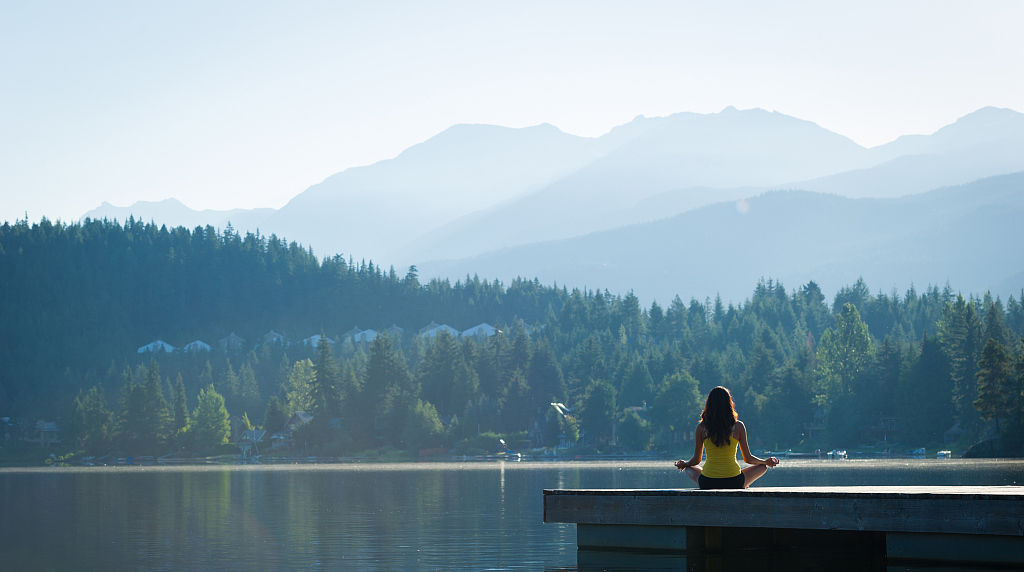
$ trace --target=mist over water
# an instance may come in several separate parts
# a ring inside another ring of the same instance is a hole
[[[575,526],[542,523],[542,489],[551,488],[689,488],[693,484],[667,461],[650,462],[466,463],[428,463],[316,465],[14,469],[0,470],[0,549],[8,569],[379,569],[514,569],[571,568],[577,565]],[[1024,483],[1024,460],[872,460],[868,461],[788,461],[757,482],[762,487],[789,486],[918,485],[1010,485]]]

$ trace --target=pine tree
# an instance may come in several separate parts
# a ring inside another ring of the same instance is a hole
[[[238,407],[244,410],[257,407],[260,402],[260,397],[258,384],[256,378],[255,372],[249,361],[245,361],[239,370],[238,375]]]
[[[530,358],[530,341],[524,323],[520,320],[516,320],[511,329],[511,336],[512,338],[510,351],[508,356],[510,361],[508,365],[511,369],[526,369]]]
[[[223,399],[212,384],[201,390],[197,398],[197,404],[191,415],[188,430],[192,443],[198,452],[214,452],[219,446],[228,442],[230,435],[230,418]]]
[[[425,448],[440,446],[444,430],[436,409],[433,405],[422,400],[417,399],[411,402],[405,415],[406,420],[403,427],[402,440],[407,448],[414,451]]]
[[[628,451],[633,452],[639,452],[649,450],[652,437],[650,424],[642,418],[635,410],[629,409],[623,415],[618,424],[617,440],[619,445]]]
[[[994,339],[1005,347],[1011,344],[1011,336],[1003,321],[1003,312],[1001,303],[998,300],[988,303],[984,322],[984,335],[985,339]]]
[[[843,306],[836,320],[835,328],[825,330],[817,349],[818,368],[816,372],[816,398],[821,405],[827,406],[833,404],[841,397],[849,397],[854,394],[859,377],[866,371],[872,362],[874,354],[874,346],[866,324],[853,304],[848,303]]]
[[[158,365],[154,360],[147,369],[144,384],[132,384],[126,388],[120,422],[120,431],[123,445],[134,454],[156,454],[166,444],[172,422],[171,413],[162,392],[162,383]]]
[[[618,417],[617,412],[615,389],[610,383],[604,380],[592,380],[588,385],[582,402],[581,421],[588,442],[600,446],[608,444],[612,438],[614,425]]]
[[[101,387],[93,386],[85,394],[79,393],[74,402],[74,410],[72,418],[72,432],[77,443],[87,452],[93,454],[98,454],[106,450],[110,443],[110,434],[113,429],[113,413],[107,408]]]
[[[950,375],[950,367],[945,353],[935,337],[925,335],[922,340],[917,358],[911,362],[904,382],[898,394],[898,403],[915,403],[914,407],[904,409],[900,425],[905,439],[920,442],[941,442],[944,432],[954,424],[954,409],[952,405],[952,381]]]
[[[1013,422],[1012,429],[1017,431],[1024,430],[1024,340],[1022,340],[1019,347],[1014,366],[1014,375],[1008,396]]]
[[[226,359],[224,371],[220,383],[216,384],[218,388],[218,393],[224,397],[226,403],[230,403],[234,411],[238,412],[239,379],[231,363],[230,359]]]
[[[531,355],[530,362],[526,373],[527,381],[533,394],[532,401],[537,405],[545,406],[551,402],[564,402],[567,398],[567,390],[561,369],[549,344],[545,342],[538,342]]]
[[[499,399],[500,415],[503,430],[511,432],[526,430],[530,428],[535,413],[542,407],[531,400],[531,391],[528,381],[520,370],[514,370],[502,390]]]
[[[978,368],[976,375],[977,379],[978,395],[974,405],[984,420],[995,420],[997,432],[1000,430],[999,419],[1008,417],[1013,414],[1014,400],[1012,394],[1014,382],[1013,360],[1003,345],[993,338],[989,338],[983,349],[981,357],[977,364]]]
[[[315,373],[311,390],[313,413],[314,417],[334,418],[341,414],[340,376],[338,367],[332,355],[331,344],[322,333],[317,348],[317,358],[313,368]]]
[[[360,394],[351,404],[348,424],[351,431],[358,438],[367,439],[376,429],[393,442],[399,438],[404,427],[404,421],[401,417],[400,399],[407,400],[418,397],[419,389],[415,388],[405,362],[401,354],[393,345],[389,337],[385,335],[380,335],[372,341]]]
[[[239,423],[239,425],[242,431],[250,431],[255,428],[248,416],[247,412],[243,412],[242,418]]]
[[[313,363],[308,358],[295,362],[292,366],[288,375],[285,392],[288,412],[293,413],[300,411],[311,412],[314,408],[313,386],[315,381],[315,369]]]
[[[977,416],[977,410],[972,406],[977,396],[977,381],[975,375],[982,348],[983,325],[977,314],[975,302],[969,301],[958,295],[954,302],[946,303],[941,319],[937,322],[939,339],[950,365],[950,374],[953,385],[953,405],[959,420],[966,427],[972,426]]]
[[[172,432],[177,432],[187,427],[188,421],[188,414],[185,385],[180,371],[177,376],[172,395],[173,413],[173,421]]]
[[[271,435],[281,431],[287,422],[288,416],[284,405],[277,396],[273,396],[268,401],[264,416],[263,427]]]
[[[447,333],[441,333],[431,342],[421,363],[419,376],[423,397],[436,406],[441,416],[448,416],[462,411],[478,389],[479,381],[476,372],[467,364],[455,338]]]
[[[661,384],[657,394],[653,401],[650,417],[655,438],[665,446],[679,446],[692,440],[693,430],[699,420],[701,408],[701,396],[698,390],[698,381],[686,371],[680,371],[666,377]]]
[[[625,406],[638,406],[652,401],[654,394],[654,382],[645,360],[634,354],[624,374],[618,394],[618,401]]]

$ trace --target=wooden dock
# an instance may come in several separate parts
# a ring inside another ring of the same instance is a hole
[[[921,561],[976,564],[1024,565],[1024,487],[813,487],[724,490],[673,489],[665,490],[610,489],[544,490],[544,523],[575,523],[581,562],[586,554],[609,558],[613,553],[658,555],[742,553],[746,551],[810,549],[853,554],[875,561]]]

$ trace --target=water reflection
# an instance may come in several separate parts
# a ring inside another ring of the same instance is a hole
[[[608,567],[601,554],[577,554],[574,525],[542,524],[542,488],[674,488],[691,486],[669,463],[500,463],[141,468],[137,467],[0,471],[0,551],[3,569],[248,569],[584,569],[592,565]],[[949,463],[913,461],[881,463],[788,463],[766,476],[765,486],[888,484],[1015,484],[1023,481],[1024,461]],[[719,560],[752,554],[679,559],[679,555],[660,559],[664,564],[693,570],[733,569],[732,561]],[[828,555],[816,555],[819,564]]]

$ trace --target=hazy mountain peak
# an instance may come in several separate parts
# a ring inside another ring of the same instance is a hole
[[[84,214],[81,219],[126,221],[130,217],[142,221],[191,228],[198,226],[224,227],[230,222],[234,228],[241,230],[256,230],[274,210],[270,208],[219,210],[206,209],[202,210],[193,210],[173,196],[159,201],[138,201],[128,206],[120,207],[104,201],[96,208]]]
[[[169,197],[164,199],[155,201],[138,201],[135,205],[155,205],[167,207],[182,208],[189,208],[179,200],[173,197]]]
[[[398,157],[404,159],[418,158],[422,156],[431,160],[437,160],[439,155],[455,161],[461,158],[477,156],[482,152],[500,153],[512,148],[525,147],[561,140],[578,139],[575,135],[567,134],[548,122],[537,125],[519,128],[484,124],[456,124],[430,138],[403,151]]]
[[[1019,152],[1015,147],[1024,145],[1024,114],[1011,109],[988,106],[981,108],[959,118],[953,123],[941,128],[930,135],[904,135],[889,143],[872,149],[886,160],[909,155],[940,154],[974,149],[983,155],[1010,155]],[[969,179],[956,182],[965,182]]]
[[[1009,108],[1004,108],[992,106],[986,106],[965,115],[958,119],[955,123],[979,121],[986,123],[1001,120],[1019,120],[1024,117],[1024,114]]]
[[[1018,112],[1008,108],[999,108],[990,106],[981,108],[958,119],[952,124],[939,129],[933,136],[940,137],[962,137],[966,136],[972,139],[981,138],[991,139],[1012,134],[1015,138],[1024,136],[1024,114]]]

